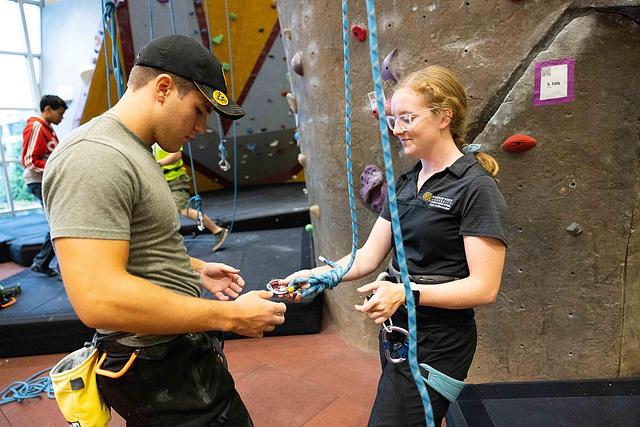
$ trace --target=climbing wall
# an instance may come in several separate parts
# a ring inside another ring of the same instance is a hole
[[[499,183],[510,208],[509,248],[502,287],[495,304],[477,309],[479,344],[469,379],[473,382],[548,379],[627,377],[640,375],[640,271],[637,253],[640,245],[634,231],[637,226],[640,132],[640,90],[636,84],[640,67],[640,1],[482,0],[456,1],[436,0],[428,2],[376,2],[380,52],[383,58],[397,48],[395,56],[389,56],[390,71],[398,77],[426,65],[439,64],[453,69],[466,86],[469,99],[470,141],[479,143],[500,162]],[[313,217],[315,252],[334,259],[350,251],[350,226],[344,162],[344,98],[340,2],[278,1],[286,58],[300,62],[289,64],[292,93],[297,98],[300,148],[307,161],[305,171],[310,203],[319,206]],[[355,182],[367,164],[382,165],[377,124],[371,116],[367,95],[372,89],[368,44],[350,36],[352,68],[354,161]],[[353,284],[344,284],[327,294],[328,311],[345,335],[356,344],[375,350],[377,330],[352,308],[361,298]],[[366,29],[366,8],[363,0],[349,2],[350,23]],[[376,217],[359,202],[360,237],[364,241]],[[396,172],[412,165],[415,161],[395,155]],[[393,85],[385,86],[386,97],[393,95]],[[392,143],[396,153],[400,152],[398,142]],[[304,72],[296,75],[293,65]]]
[[[207,133],[196,138],[191,144],[199,191],[231,186],[234,181],[233,168],[225,171],[220,166],[220,143],[223,138],[227,161],[232,166],[234,162],[234,140],[236,145],[237,181],[240,186],[249,185],[303,181],[304,173],[297,159],[299,150],[294,139],[295,120],[286,100],[289,85],[284,52],[275,4],[270,0],[239,0],[231,2],[222,0],[194,1],[132,0],[119,3],[117,10],[121,55],[127,74],[132,66],[135,55],[151,38],[170,34],[175,33],[191,36],[213,51],[223,64],[230,92],[247,113],[247,117],[233,123],[224,119],[219,123],[216,115],[210,115]],[[84,122],[106,110],[106,82],[102,52],[100,52],[83,117]]]

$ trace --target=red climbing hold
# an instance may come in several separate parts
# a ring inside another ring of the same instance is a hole
[[[514,134],[505,140],[501,145],[502,149],[507,152],[523,152],[528,150],[534,147],[537,143],[536,139],[528,135],[522,134]]]
[[[356,25],[352,25],[351,29],[352,33],[356,38],[358,40],[361,42],[365,41],[365,40],[367,36],[367,29],[361,26]]]

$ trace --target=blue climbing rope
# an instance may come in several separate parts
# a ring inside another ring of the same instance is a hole
[[[334,268],[326,273],[314,274],[308,278],[299,278],[291,281],[291,285],[308,282],[310,286],[300,292],[302,297],[320,292],[325,289],[332,289],[339,284],[344,276],[351,268],[355,260],[358,243],[357,217],[356,210],[354,188],[353,190],[351,119],[351,93],[349,37],[348,18],[348,0],[342,0],[343,51],[345,91],[345,127],[346,163],[348,190],[352,230],[352,247],[349,262],[344,268],[330,260],[320,256],[321,260]]]
[[[195,175],[195,169],[193,157],[191,147],[191,140],[187,144],[189,155],[190,165],[193,178],[194,191],[194,195],[188,200],[187,207],[187,213],[190,209],[194,209],[196,212],[196,221],[198,230],[202,231],[205,229],[204,222],[204,213],[202,207],[202,200],[198,192],[197,187],[197,181]]]
[[[237,208],[238,179],[237,178],[237,122],[233,122],[232,126],[233,156],[233,200],[231,220],[228,227],[230,233],[232,232],[235,220]],[[229,64],[230,86],[231,98],[235,100],[234,68],[233,63],[231,39],[231,34],[228,3],[228,0],[225,0],[225,9],[227,40],[227,44],[229,59]]]
[[[173,7],[173,0],[169,0],[169,4],[168,2],[169,7],[169,11],[171,19],[171,22],[172,34],[176,35],[176,25],[174,12]]]
[[[433,414],[427,390],[420,372],[417,356],[417,333],[415,303],[410,286],[410,281],[406,261],[397,205],[393,166],[385,114],[378,48],[377,23],[374,0],[366,0],[366,4],[368,19],[369,33],[370,55],[378,115],[379,127],[386,171],[387,190],[396,254],[405,290],[408,318],[409,334],[409,350],[408,359],[412,375],[420,394],[425,413],[427,427],[434,426]]]
[[[153,22],[153,0],[148,0],[147,4],[149,15],[149,31],[150,41],[154,39],[155,38]]]
[[[24,381],[17,381],[11,384],[0,393],[0,405],[8,404],[12,402],[21,402],[27,399],[39,397],[42,393],[46,393],[50,399],[54,399],[53,387],[48,372],[52,369],[49,368],[41,370]],[[40,377],[41,375],[47,373],[44,377]]]
[[[107,73],[107,87],[108,105],[111,109],[111,95],[109,65],[106,37],[108,32],[111,42],[111,62],[113,71],[113,75],[116,82],[116,88],[119,100],[125,92],[125,84],[122,65],[120,61],[120,57],[118,47],[117,24],[115,16],[116,5],[114,0],[102,0],[103,33],[104,31],[103,40],[104,55]]]

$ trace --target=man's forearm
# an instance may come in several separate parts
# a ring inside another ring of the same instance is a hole
[[[207,300],[176,293],[136,276],[128,275],[101,286],[97,285],[83,291],[79,296],[77,290],[72,290],[67,286],[72,304],[82,321],[90,327],[146,334],[172,334],[213,330],[229,331],[235,327],[236,303]],[[73,280],[68,280],[65,276],[65,283],[69,282],[73,287]]]

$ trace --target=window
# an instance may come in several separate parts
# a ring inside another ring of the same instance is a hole
[[[41,1],[33,0],[0,0],[0,95],[0,168],[0,217],[14,216],[18,213],[41,208],[38,200],[29,193],[23,178],[23,169],[21,164],[22,132],[28,117],[39,114],[40,81],[41,28]]]

